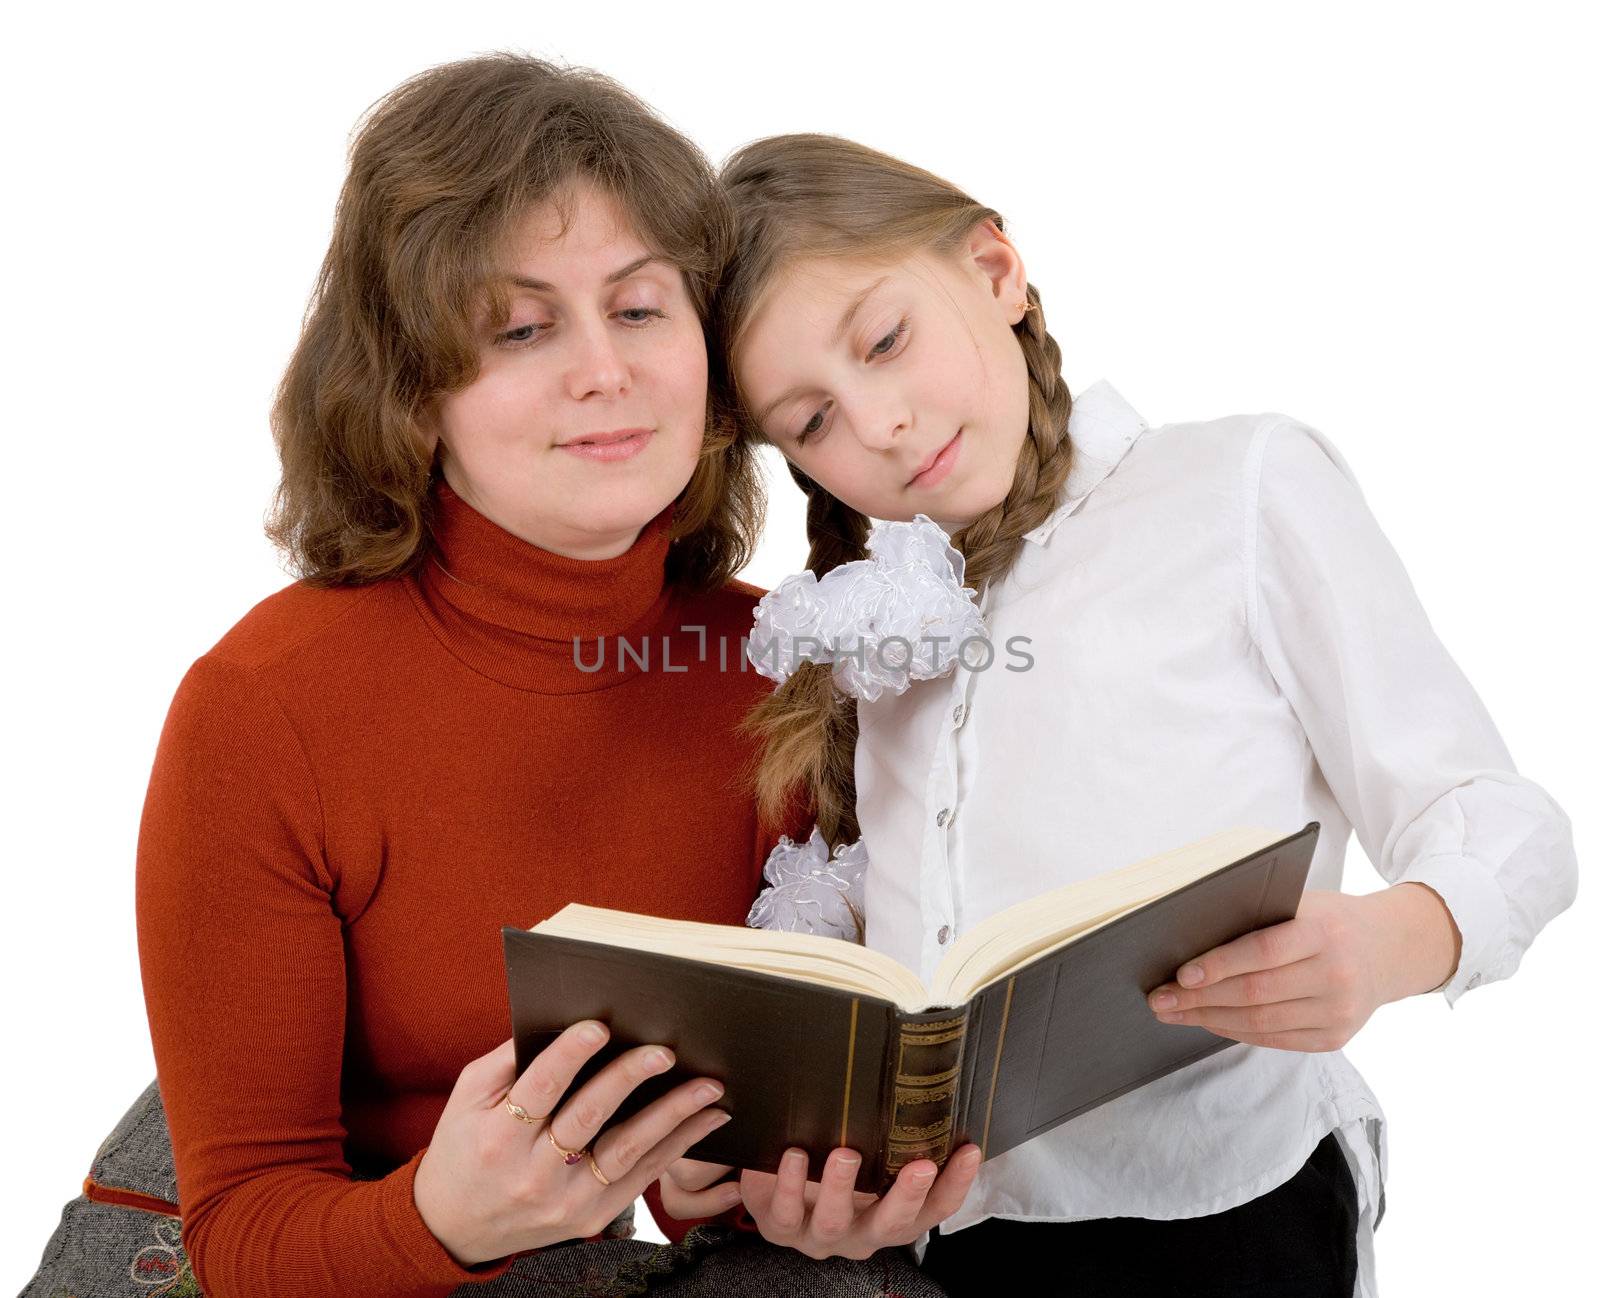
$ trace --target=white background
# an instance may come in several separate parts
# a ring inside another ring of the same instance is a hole
[[[622,80],[718,159],[747,138],[794,129],[844,133],[932,168],[1007,215],[1076,391],[1105,376],[1153,423],[1275,409],[1314,423],[1342,448],[1448,647],[1485,699],[1522,771],[1547,787],[1575,819],[1581,858],[1593,839],[1596,369],[1595,34],[1578,6],[1159,4],[878,5],[580,6],[277,6],[246,19],[212,8],[74,6],[12,30],[4,96],[11,226],[3,342],[8,433],[5,808],[6,1163],[0,1202],[7,1284],[20,1288],[105,1133],[153,1074],[133,930],[133,863],[138,818],[161,721],[181,674],[254,603],[289,581],[259,529],[276,473],[266,414],[326,242],[350,129],[372,101],[423,66],[508,47],[595,66]],[[1587,894],[1536,943],[1515,979],[1470,992],[1452,1012],[1435,996],[1381,1009],[1349,1048],[1391,1119],[1390,1209],[1376,1240],[1385,1294],[1569,1293],[1593,1274],[1593,1002],[1582,981],[1598,936]],[[803,563],[797,493],[780,474],[766,544],[746,576],[766,587]],[[1345,886],[1369,892],[1381,881],[1353,845]]]

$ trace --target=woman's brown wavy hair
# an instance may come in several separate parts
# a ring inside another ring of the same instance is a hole
[[[649,250],[680,268],[710,344],[709,311],[716,276],[730,249],[731,218],[713,168],[697,147],[618,83],[590,69],[561,67],[522,53],[496,52],[432,67],[406,80],[370,108],[356,128],[330,239],[298,342],[275,396],[270,419],[283,471],[265,529],[302,579],[313,585],[363,584],[407,572],[423,560],[432,544],[427,501],[438,463],[418,425],[434,397],[468,385],[479,372],[480,329],[504,327],[510,304],[497,255],[529,209],[548,203],[569,220],[573,180],[586,180],[614,197]],[[697,468],[676,502],[667,582],[691,591],[715,590],[745,566],[759,536],[765,499],[752,450],[718,419],[708,396],[707,432]]]
[[[766,441],[738,389],[732,359],[762,296],[777,276],[813,258],[895,261],[920,253],[952,260],[962,253],[974,228],[987,219],[1004,231],[1002,216],[937,175],[843,138],[818,134],[791,134],[760,139],[733,152],[719,173],[736,222],[735,250],[718,292],[715,314],[714,389],[742,442]],[[770,815],[801,792],[809,796],[824,838],[834,845],[860,837],[855,811],[854,759],[857,736],[856,701],[835,688],[830,664],[803,663],[744,719],[744,728],[762,741],[764,754],[753,779],[762,815]],[[965,584],[980,592],[1010,571],[1026,534],[1054,511],[1066,479],[1071,449],[1066,434],[1072,399],[1061,375],[1060,348],[1046,330],[1038,290],[1027,287],[1028,309],[1013,330],[1027,364],[1030,424],[1007,497],[950,538],[966,557]],[[870,522],[790,464],[790,473],[807,497],[808,567],[820,577],[839,564],[863,558]]]

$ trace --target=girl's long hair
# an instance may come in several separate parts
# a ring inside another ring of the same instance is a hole
[[[778,275],[809,259],[897,260],[921,252],[954,260],[964,251],[971,232],[986,218],[1005,230],[1001,216],[937,175],[841,137],[794,133],[758,140],[732,153],[720,173],[737,224],[733,257],[723,276],[714,313],[713,387],[740,440],[753,444],[765,441],[739,391],[731,360],[762,295]],[[753,779],[762,815],[771,816],[801,793],[809,797],[824,837],[834,845],[860,836],[855,813],[854,759],[857,736],[856,701],[835,688],[828,663],[803,663],[744,719],[745,729],[763,741],[763,756]],[[1029,426],[1006,498],[950,538],[966,557],[965,583],[980,592],[1011,570],[1028,532],[1055,510],[1066,479],[1071,449],[1066,433],[1072,400],[1061,374],[1060,348],[1047,332],[1039,293],[1027,286],[1028,309],[1014,331],[1028,374]],[[790,473],[807,496],[808,567],[820,577],[842,563],[863,558],[870,519],[838,500],[791,463]]]
[[[370,108],[355,132],[330,240],[298,340],[275,397],[270,419],[283,470],[266,529],[300,578],[315,585],[360,584],[404,573],[422,562],[432,544],[427,504],[439,461],[418,426],[432,399],[470,384],[479,371],[479,313],[487,300],[489,328],[503,328],[510,310],[497,256],[530,209],[551,202],[564,221],[570,218],[572,181],[585,179],[615,199],[648,249],[680,268],[710,345],[709,314],[715,278],[729,253],[732,221],[713,168],[696,146],[620,85],[591,69],[562,67],[521,53],[498,52],[432,67],[406,80]],[[708,401],[706,434],[697,468],[675,505],[667,582],[693,592],[716,589],[746,565],[759,535],[765,498],[753,455]]]

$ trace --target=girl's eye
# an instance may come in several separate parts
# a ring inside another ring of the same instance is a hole
[[[898,323],[893,331],[882,338],[868,352],[869,357],[880,357],[890,354],[907,329],[907,319],[903,317]]]
[[[825,410],[818,410],[796,436],[796,446],[803,446],[811,438],[823,430],[825,419]]]

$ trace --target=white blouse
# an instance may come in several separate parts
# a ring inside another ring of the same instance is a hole
[[[866,942],[929,979],[951,940],[993,913],[1040,893],[1237,825],[1322,826],[1307,888],[1338,889],[1350,829],[1386,880],[1424,882],[1442,896],[1463,936],[1459,969],[1442,989],[1446,1000],[1512,973],[1535,934],[1575,896],[1576,868],[1569,819],[1540,787],[1520,776],[1479,698],[1431,629],[1400,561],[1375,522],[1343,458],[1322,434],[1283,414],[1242,415],[1152,429],[1107,382],[1077,396],[1068,425],[1075,453],[1062,505],[1028,536],[1015,568],[983,596],[994,661],[858,704],[857,812],[870,862],[865,872]],[[1166,1219],[1216,1213],[1264,1194],[1292,1177],[1327,1132],[1336,1132],[1359,1188],[1361,1294],[1373,1294],[1372,1231],[1382,1213],[1386,1142],[1380,1105],[1342,1052],[1306,1053],[1239,1044],[1086,1113],[984,1164],[962,1208],[940,1227],[949,1232],[993,1216],[1045,1222],[1124,1215]],[[1013,636],[1028,636],[1029,669],[1006,649]]]

